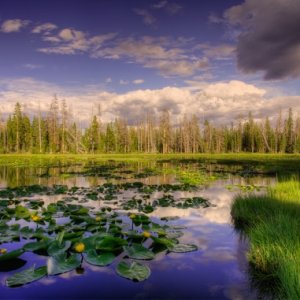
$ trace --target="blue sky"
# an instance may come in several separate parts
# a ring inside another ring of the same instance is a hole
[[[0,102],[2,111],[9,111],[14,101],[20,101],[35,110],[37,101],[43,103],[45,110],[54,93],[74,106],[74,110],[83,108],[83,104],[93,105],[100,102],[107,120],[111,117],[129,113],[122,106],[139,105],[138,110],[150,109],[156,112],[169,107],[175,117],[191,112],[185,106],[200,107],[195,113],[217,119],[223,114],[226,103],[233,108],[228,113],[232,118],[249,109],[249,105],[256,99],[258,117],[264,112],[272,115],[287,104],[298,112],[300,87],[299,83],[300,65],[299,59],[300,38],[293,28],[299,28],[300,6],[297,0],[255,0],[223,1],[163,0],[143,1],[139,0],[125,1],[118,0],[96,1],[10,1],[1,2],[0,23]],[[176,100],[181,93],[186,93],[186,100]],[[275,107],[262,110],[266,106]],[[219,88],[224,95],[219,94]]]

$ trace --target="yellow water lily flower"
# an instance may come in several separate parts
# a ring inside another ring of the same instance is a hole
[[[101,217],[99,216],[98,216],[94,219],[98,222],[101,221]]]
[[[79,253],[80,253],[84,252],[85,248],[85,247],[84,243],[80,242],[78,243],[74,246],[75,251]]]
[[[149,231],[145,231],[141,234],[146,238],[147,238],[151,237],[151,233],[147,232]]]
[[[0,249],[0,254],[6,254],[7,253],[7,249],[3,248]]]
[[[31,215],[31,219],[35,222],[37,222],[41,220],[42,218],[40,216],[36,215]]]
[[[130,216],[130,219],[132,219],[136,218],[136,215],[134,214],[130,214],[129,218]]]

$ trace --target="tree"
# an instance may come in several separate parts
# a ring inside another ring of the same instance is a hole
[[[285,151],[288,153],[293,153],[294,151],[294,140],[293,123],[293,117],[292,108],[289,108],[288,118],[286,121],[285,132],[286,130],[286,147]]]

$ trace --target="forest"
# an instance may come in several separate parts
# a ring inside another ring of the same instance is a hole
[[[123,153],[224,153],[231,152],[238,153],[242,152],[259,153],[300,153],[300,116],[294,117],[292,107],[285,111],[279,111],[277,119],[272,121],[267,117],[262,121],[257,121],[250,111],[246,117],[233,121],[229,125],[217,125],[209,120],[200,120],[196,115],[184,116],[179,124],[173,125],[171,119],[169,111],[165,110],[158,117],[145,113],[144,119],[138,121],[133,125],[129,125],[125,119],[117,117],[114,121],[107,123],[102,122],[100,113],[91,116],[89,124],[83,129],[69,112],[66,102],[55,97],[50,104],[48,112],[43,114],[40,112],[33,116],[24,113],[20,103],[15,104],[14,112],[5,119],[1,116],[0,123],[0,153]]]

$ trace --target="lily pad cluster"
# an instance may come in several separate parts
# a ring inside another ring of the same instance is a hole
[[[84,266],[88,264],[100,267],[106,267],[111,266],[119,276],[136,281],[143,281],[151,275],[150,263],[144,263],[155,259],[157,254],[163,252],[183,253],[198,250],[196,245],[180,243],[179,239],[183,234],[182,229],[173,225],[167,218],[163,220],[154,220],[144,214],[123,213],[117,210],[110,210],[103,207],[97,210],[91,207],[80,204],[74,204],[62,200],[46,205],[41,201],[34,199],[14,199],[10,197],[0,201],[0,269],[8,271],[16,270],[28,264],[28,268],[15,273],[6,280],[7,286],[11,287],[23,285],[40,279],[46,276],[54,276],[75,270],[79,273],[84,271]],[[79,189],[67,189],[63,186],[48,188],[41,188],[40,193],[66,193],[75,194]],[[27,262],[24,258],[24,252],[31,252],[32,256],[37,255],[44,257],[44,265],[35,265],[35,262]],[[113,193],[119,188],[109,185],[98,187],[103,192],[107,190]],[[32,188],[27,188],[22,195],[32,193]],[[19,190],[10,190],[14,197]],[[90,190],[90,201],[94,201]],[[139,185],[139,189],[145,187]],[[122,189],[127,187],[122,185]]]

